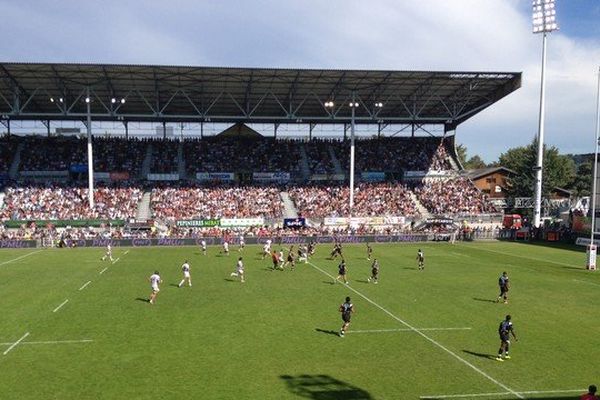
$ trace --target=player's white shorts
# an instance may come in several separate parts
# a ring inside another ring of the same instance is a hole
[[[185,278],[190,278],[190,272],[188,271],[183,271],[184,277]]]
[[[239,269],[238,267],[237,272],[239,275],[243,275],[244,273],[244,269]]]
[[[159,286],[152,286],[152,291],[156,293],[157,293],[161,290],[157,287]]]

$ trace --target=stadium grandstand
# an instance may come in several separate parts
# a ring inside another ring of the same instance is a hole
[[[321,232],[405,233],[420,229],[442,231],[455,229],[460,218],[493,214],[499,212],[462,172],[455,148],[456,127],[521,86],[520,72],[454,72],[330,70],[74,64],[1,63],[0,68],[0,114],[5,133],[0,139],[0,236],[10,239],[47,239],[53,242],[66,231],[77,239],[95,237],[109,231],[112,237],[194,237],[220,234],[232,230],[253,236],[266,232],[314,234]],[[302,230],[285,231],[285,221],[294,219]],[[153,134],[136,134],[132,127],[146,124]],[[84,127],[64,130],[65,121]],[[319,127],[330,127],[330,134],[319,135]],[[302,134],[285,135],[291,129]]]

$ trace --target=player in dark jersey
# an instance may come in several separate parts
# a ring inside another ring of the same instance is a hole
[[[378,282],[379,268],[379,264],[377,260],[378,259],[374,259],[371,267],[372,269],[372,273],[371,277],[368,278],[368,282],[369,282],[373,281],[376,285]]]
[[[282,269],[289,264],[292,271],[293,269],[294,271],[295,263],[294,253],[293,250],[294,246],[293,245],[289,247],[287,258],[286,260],[281,267]]]
[[[419,248],[416,258],[418,262],[418,269],[420,270],[424,270],[425,267],[424,262],[424,254],[422,250],[420,249]]]
[[[503,297],[504,301],[504,304],[508,304],[509,279],[507,273],[508,272],[503,272],[501,276],[499,278],[498,282],[500,290],[500,293],[496,301],[496,302],[500,302],[500,301]]]
[[[330,258],[333,259],[337,258],[338,255],[343,258],[342,253],[342,247],[341,243],[336,243],[330,255]]]
[[[519,341],[518,340],[514,332],[513,327],[511,320],[511,316],[507,315],[504,320],[500,323],[498,330],[501,342],[497,357],[496,358],[497,361],[504,361],[504,359],[510,359],[509,353],[510,339],[510,334],[514,337],[515,341]],[[504,358],[501,357],[504,353]]]
[[[311,240],[308,245],[308,255],[310,256],[314,255],[316,247],[316,243],[312,240]]]
[[[351,320],[351,316],[354,311],[354,308],[352,303],[350,297],[346,297],[345,302],[339,306],[339,311],[342,317],[343,324],[340,330],[339,336],[344,337],[349,325]]]
[[[341,262],[338,266],[338,275],[334,281],[333,284],[334,284],[342,278],[343,279],[345,284],[348,284],[347,277],[347,268],[344,258],[343,260],[343,257]]]
[[[366,245],[367,251],[367,260],[371,261],[372,251],[373,251],[371,246],[367,241]]]

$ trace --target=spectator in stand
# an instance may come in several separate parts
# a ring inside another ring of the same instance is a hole
[[[471,181],[463,177],[444,180],[440,179],[430,179],[414,190],[419,200],[428,210],[434,214],[442,215],[465,214],[478,214],[496,212],[495,208],[488,201],[485,195],[476,188]]]
[[[172,220],[198,218],[210,219],[215,218],[255,217],[274,218],[280,218],[284,212],[279,188],[268,186],[237,187],[233,186],[197,186],[183,187],[176,186],[172,187],[153,188],[151,201],[154,217]]]

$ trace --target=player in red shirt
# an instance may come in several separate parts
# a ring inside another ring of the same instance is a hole
[[[595,394],[597,390],[596,386],[594,385],[590,385],[588,389],[588,393],[581,395],[580,400],[599,400],[599,397]]]

